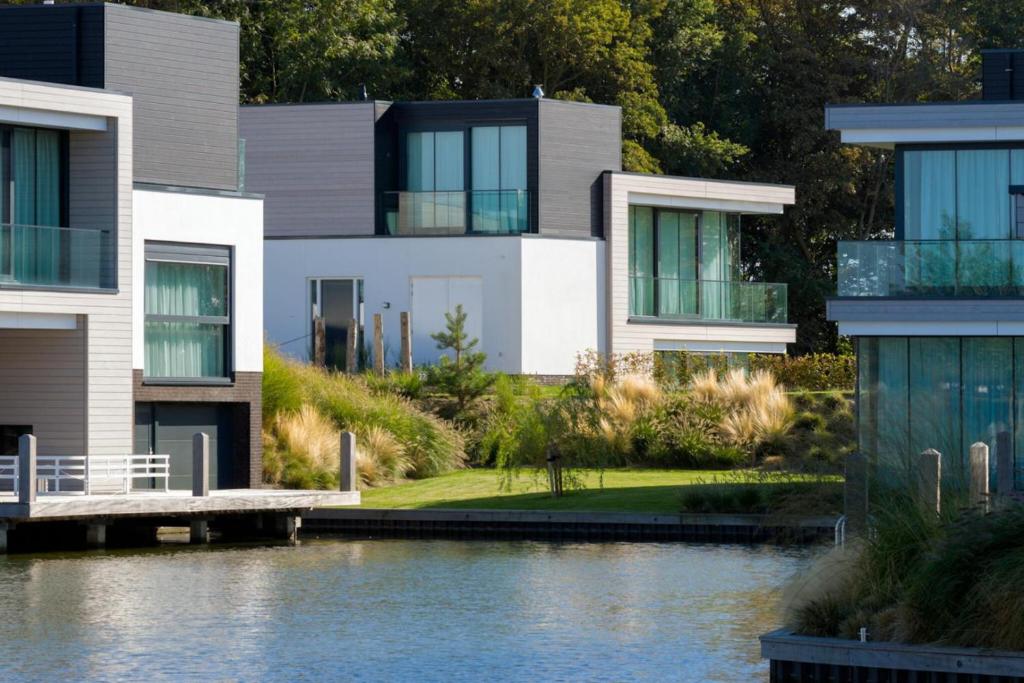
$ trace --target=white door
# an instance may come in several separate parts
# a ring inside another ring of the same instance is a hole
[[[480,340],[474,350],[483,350],[482,323],[483,312],[482,297],[482,277],[412,277],[411,282],[411,293],[413,362],[418,365],[436,363],[442,353],[430,335],[445,330],[445,313],[454,313],[456,306],[460,304],[467,315],[465,327],[469,339],[475,338]]]

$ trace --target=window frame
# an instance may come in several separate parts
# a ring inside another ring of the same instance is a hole
[[[206,244],[157,241],[146,240],[142,287],[145,288],[145,274],[151,262],[226,267],[225,298],[227,316],[185,316],[162,314],[152,314],[146,311],[145,298],[143,293],[143,349],[146,344],[146,322],[172,322],[199,324],[215,324],[224,326],[223,345],[224,368],[222,376],[197,377],[149,376],[143,360],[143,385],[233,385],[235,375],[233,354],[235,327],[233,319],[234,313],[234,251],[231,246]]]

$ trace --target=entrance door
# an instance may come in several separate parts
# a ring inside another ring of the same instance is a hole
[[[341,371],[347,371],[347,350],[349,327],[354,318],[357,322],[357,334],[362,334],[362,316],[363,280],[354,278],[340,278],[336,279],[310,279],[311,291],[311,302],[319,315],[323,317],[325,328],[325,362],[328,367]],[[315,332],[311,326],[311,337]],[[357,364],[360,355],[357,351]]]
[[[210,441],[210,467],[209,484],[211,489],[232,487],[233,461],[233,404],[148,403],[136,405],[135,451],[140,454],[166,454],[170,456],[170,488],[176,490],[192,490],[192,439],[194,434],[201,432],[208,434]]]

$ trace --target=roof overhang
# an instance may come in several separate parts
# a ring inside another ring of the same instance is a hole
[[[630,204],[686,209],[711,210],[753,214],[782,214],[785,206],[795,204],[795,187],[787,185],[727,181],[622,172],[611,172],[613,189],[625,189]]]
[[[827,105],[825,109],[825,129],[840,131],[842,142],[884,148],[893,148],[896,144],[1024,141],[1024,101],[997,102],[979,100],[962,102],[892,105],[886,104],[840,105]]]

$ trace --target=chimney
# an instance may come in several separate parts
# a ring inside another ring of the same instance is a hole
[[[1017,100],[1024,100],[1024,49],[992,49],[981,51],[982,57],[982,99],[998,101]]]

